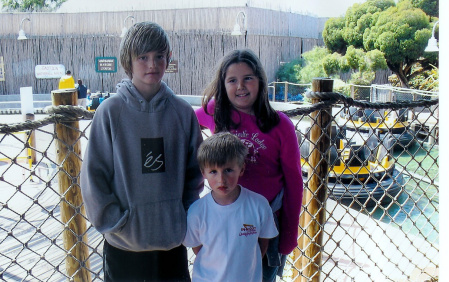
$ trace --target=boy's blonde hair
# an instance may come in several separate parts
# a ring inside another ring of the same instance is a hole
[[[223,166],[228,162],[236,160],[239,166],[244,167],[245,159],[248,153],[247,147],[243,144],[239,138],[232,134],[228,132],[222,132],[213,135],[202,142],[198,150],[197,157],[200,169],[204,171],[205,167],[212,166]]]
[[[167,60],[167,66],[169,65],[171,49],[170,41],[166,32],[157,24],[153,22],[140,22],[133,25],[127,32],[123,38],[120,45],[120,62],[126,74],[132,79],[132,59],[138,57],[139,55],[154,51],[165,53]]]

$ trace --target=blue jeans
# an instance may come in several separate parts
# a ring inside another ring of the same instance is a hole
[[[268,266],[267,256],[264,256],[263,260],[262,261],[263,279],[262,281],[265,282],[271,282],[276,281],[276,276],[279,266]]]
[[[280,253],[280,266],[269,266],[268,263],[267,256],[264,256],[262,263],[263,275],[263,282],[272,282],[276,281],[276,275],[282,277],[285,264],[287,256],[285,255],[281,255]]]

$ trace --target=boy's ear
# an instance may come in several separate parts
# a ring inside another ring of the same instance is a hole
[[[241,171],[239,175],[240,178],[244,173],[245,169],[245,164],[244,164],[241,169]]]
[[[169,65],[172,60],[172,51],[170,51],[167,58],[167,64],[166,69],[167,69]]]

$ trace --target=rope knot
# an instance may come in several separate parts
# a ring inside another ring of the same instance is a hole
[[[305,94],[306,97],[312,99],[331,100],[336,101],[340,100],[342,95],[340,93],[334,92],[321,92],[307,91]]]
[[[48,114],[61,116],[60,117],[60,119],[63,120],[68,121],[72,121],[77,120],[81,118],[88,119],[92,119],[94,114],[93,112],[90,112],[82,108],[77,106],[67,105],[61,105],[59,106],[49,106],[45,108],[45,109]]]

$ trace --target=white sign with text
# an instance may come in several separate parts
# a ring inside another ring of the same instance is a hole
[[[60,78],[65,75],[65,66],[63,65],[36,65],[35,68],[35,75],[37,79]]]

